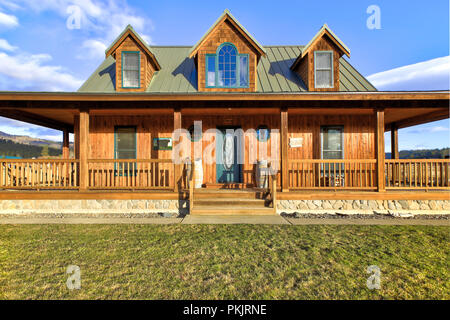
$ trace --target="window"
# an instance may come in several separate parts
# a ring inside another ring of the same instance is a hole
[[[122,88],[140,88],[140,52],[122,52]]]
[[[206,87],[213,88],[215,87],[220,88],[249,88],[249,54],[239,54],[235,46],[230,43],[223,43],[218,49],[216,54],[206,54]]]
[[[267,125],[259,125],[256,130],[257,136],[257,140],[261,142],[267,142],[270,136],[270,131]]]
[[[136,127],[127,127],[115,126],[115,152],[114,159],[136,159]],[[133,169],[134,167],[136,170],[136,163],[123,163],[115,164],[116,175],[123,175],[127,176],[132,175]]]
[[[315,88],[333,88],[333,51],[315,51],[314,54],[315,81]]]
[[[321,151],[322,155],[322,159],[344,159],[343,140],[343,126],[322,126],[321,129],[321,145],[322,149]]]

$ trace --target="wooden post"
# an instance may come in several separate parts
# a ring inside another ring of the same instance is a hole
[[[396,124],[392,123],[390,128],[391,132],[391,159],[399,159],[398,140],[398,128]],[[392,182],[395,187],[397,183],[397,166],[400,166],[400,164],[392,163]]]
[[[80,191],[84,191],[87,190],[89,182],[88,162],[89,154],[89,110],[80,110],[79,121],[79,143],[80,173],[80,177],[79,181],[80,185]]]
[[[182,181],[182,176],[183,172],[182,171],[182,165],[181,163],[179,164],[175,164],[174,167],[174,180],[175,184],[174,187],[174,191],[177,192],[181,189]],[[182,125],[181,110],[178,108],[174,110],[174,127],[173,125],[174,130],[181,129]],[[173,150],[175,149],[173,145]]]
[[[384,130],[385,126],[384,121],[384,110],[376,110],[376,148],[377,170],[377,189],[380,193],[385,191],[385,149]]]
[[[63,132],[63,138],[62,155],[62,159],[69,159],[69,131],[66,129],[64,129]]]
[[[281,147],[281,172],[282,192],[289,192],[289,181],[288,158],[288,112],[287,108],[281,108],[281,135],[280,139]]]
[[[394,159],[399,159],[398,139],[398,128],[395,123],[392,123],[391,126],[391,158]]]

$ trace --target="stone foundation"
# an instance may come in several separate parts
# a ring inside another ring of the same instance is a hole
[[[188,214],[188,201],[182,200],[0,200],[0,216],[3,214],[22,214],[26,215],[35,214],[53,214],[57,215],[72,214],[78,215],[83,214],[93,215],[98,214],[158,214],[165,217],[175,217]]]
[[[115,214],[126,215],[173,217],[188,215],[189,202],[185,200],[0,200],[0,215],[45,215],[66,216],[77,215],[96,216],[100,215],[111,216]],[[277,213],[281,214],[302,213],[315,214],[389,214],[393,215],[414,214],[450,214],[450,200],[279,200],[277,206]]]
[[[422,213],[431,214],[450,214],[450,200],[280,200],[277,204],[277,211],[279,214],[284,213],[345,213],[350,214],[354,213],[365,214],[384,214],[407,213],[418,214]]]

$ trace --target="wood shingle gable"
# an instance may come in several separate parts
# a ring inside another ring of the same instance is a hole
[[[115,88],[117,92],[134,92],[145,91],[149,85],[155,72],[160,70],[161,67],[156,57],[144,40],[138,35],[130,25],[128,25],[112,44],[105,51],[106,58],[112,56],[116,62],[116,71]],[[139,73],[139,82],[140,80],[139,88],[124,88],[122,85],[122,52],[139,52],[139,64],[140,68]]]
[[[240,35],[246,39],[258,54],[258,60],[261,56],[265,56],[266,52],[264,48],[238,21],[227,9],[222,14],[216,21],[207,31],[202,37],[192,48],[189,53],[189,58],[192,58],[196,56],[201,47],[208,39],[220,25],[227,21],[240,33]]]
[[[325,23],[319,31],[301,51],[290,68],[299,74],[309,91],[340,91],[340,59],[345,55],[350,56],[350,51],[346,45],[335,35],[329,27]],[[315,52],[332,52],[332,86],[325,88],[316,87],[315,82]]]

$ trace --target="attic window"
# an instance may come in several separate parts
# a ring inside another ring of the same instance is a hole
[[[122,52],[122,88],[140,88],[140,51],[133,52],[135,51],[128,51],[126,52]]]
[[[206,54],[206,88],[249,88],[249,83],[248,79],[249,75],[249,54],[239,54],[235,46],[230,43],[223,43],[217,50],[217,54]]]
[[[333,88],[333,51],[314,51],[314,59],[315,81],[315,88]]]

